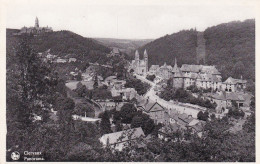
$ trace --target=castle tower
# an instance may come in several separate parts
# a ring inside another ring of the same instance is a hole
[[[39,21],[37,17],[36,16],[35,23],[35,28],[39,28]]]
[[[144,55],[144,59],[146,66],[146,74],[148,71],[148,55],[146,50],[145,48]]]

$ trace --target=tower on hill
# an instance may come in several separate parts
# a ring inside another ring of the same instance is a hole
[[[39,21],[37,17],[36,16],[35,23],[35,28],[39,28]]]

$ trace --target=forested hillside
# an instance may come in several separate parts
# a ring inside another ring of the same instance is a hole
[[[241,22],[239,21],[222,24],[215,26],[207,28],[204,32],[204,37],[206,41],[206,64],[211,65],[216,65],[222,74],[224,81],[227,77],[231,76],[235,78],[241,78],[241,74],[244,79],[251,79],[253,82],[255,79],[255,20],[252,19]],[[197,64],[196,59],[197,31],[193,30],[187,30],[162,37],[151,42],[140,48],[141,54],[143,54],[143,50],[147,48],[149,60],[149,66],[153,64],[157,64],[161,65],[165,62],[172,65],[174,64],[174,58],[176,57],[178,61],[179,66],[184,63],[187,64]]]
[[[95,61],[99,58],[105,54],[110,52],[110,49],[100,44],[96,41],[92,39],[83,37],[79,35],[69,31],[60,31],[48,33],[41,34],[36,36],[32,36],[26,35],[16,36],[12,35],[13,33],[18,31],[11,29],[7,29],[7,47],[13,45],[13,42],[15,42],[20,39],[25,37],[29,37],[28,38],[30,42],[30,46],[38,52],[43,52],[49,49],[50,49],[50,53],[61,56],[64,56],[68,54],[73,54],[78,55],[78,57],[90,58],[94,61]]]
[[[178,62],[178,64],[186,63],[191,64],[196,62],[196,48],[197,40],[196,42],[197,37],[197,33],[196,31],[192,29],[193,30],[184,30],[177,33],[175,33],[171,35],[167,35],[151,42],[140,48],[139,47],[139,52],[142,56],[145,49],[147,49],[148,53],[149,61],[149,67],[154,64],[157,64],[162,65],[165,61],[168,65],[169,64],[173,65],[175,57],[177,58]]]
[[[255,76],[255,20],[247,20],[243,22],[238,21],[222,24],[215,26],[209,28],[205,30],[204,35],[206,42],[206,54],[207,54],[206,58],[207,64],[217,65],[218,68],[223,75],[224,78],[231,76],[235,78],[241,78],[241,74],[245,79],[252,79],[254,82]]]

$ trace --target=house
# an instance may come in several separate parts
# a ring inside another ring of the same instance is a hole
[[[156,73],[156,76],[158,76],[162,78],[163,79],[169,79],[170,78],[172,74],[171,75],[172,67],[168,65],[166,65],[166,63],[164,63],[164,65],[159,68]]]
[[[160,68],[159,65],[151,65],[150,69],[149,70],[149,74],[151,75],[155,75],[156,73],[159,69]]]
[[[142,142],[137,140],[145,136],[143,131],[141,127],[138,128],[135,128],[121,131],[113,133],[105,134],[99,139],[103,146],[103,147],[107,147],[108,146],[115,149],[119,151],[121,151],[130,144],[133,143],[141,144],[139,143]]]
[[[71,62],[76,62],[78,60],[75,58],[69,58],[69,62],[68,60],[69,64]]]
[[[232,92],[236,92],[243,91],[246,87],[247,81],[242,79],[243,78],[239,79],[235,79],[231,77],[229,77],[224,83],[223,81],[222,88],[223,91]]]
[[[118,77],[114,76],[110,76],[108,77],[104,80],[104,84],[108,86],[113,85],[113,83],[116,79]]]
[[[212,89],[216,91],[221,89],[222,83],[222,77],[220,75],[216,75],[205,73],[203,74],[198,74],[196,78],[195,78],[196,80],[195,85],[199,88],[208,89]]]
[[[163,107],[157,102],[149,101],[148,99],[144,99],[144,100],[141,101],[143,102],[139,102],[137,106],[138,110],[140,110],[149,115],[151,119],[153,119],[156,124],[161,123],[165,123],[167,120],[165,116],[166,112],[166,109]]]
[[[66,63],[68,61],[65,59],[63,59],[59,57],[56,61],[56,63]]]
[[[137,95],[137,91],[133,88],[119,88],[115,86],[114,87],[110,89],[111,93],[113,97],[122,96],[122,99],[125,100],[130,100],[136,97]]]
[[[192,122],[191,121],[187,127],[189,129],[190,129],[193,134],[196,134],[200,137],[202,137],[202,134],[204,130],[204,127],[206,123],[205,121],[194,119]]]
[[[214,93],[210,93],[205,95],[211,102],[215,102],[217,104],[216,111],[217,113],[221,113],[224,112],[227,107],[232,107],[232,101],[236,102],[236,103],[238,106],[238,108],[243,107],[246,99],[245,98],[246,96],[244,95],[243,97],[243,93],[234,92],[230,92],[220,91],[221,92]]]
[[[133,88],[127,88],[123,89],[123,99],[126,100],[131,100],[137,96],[137,91]]]
[[[181,132],[181,128],[180,125],[179,125],[176,123],[172,124],[171,124],[164,126],[158,130],[158,138],[166,141],[171,140],[171,139],[176,140],[179,132]]]
[[[110,54],[106,55],[109,57],[118,56],[120,55],[120,52],[118,48],[114,47],[113,46],[112,52],[111,50]]]

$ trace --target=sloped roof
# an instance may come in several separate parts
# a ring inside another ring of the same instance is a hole
[[[167,66],[168,70],[170,70],[171,72],[172,68],[170,65],[169,65]]]
[[[180,70],[179,72],[175,72],[174,77],[175,78],[183,78],[184,76],[182,72]]]
[[[231,100],[244,101],[245,100],[243,96],[238,94],[239,93],[229,92],[231,93],[226,93],[226,98],[227,100]]]
[[[220,73],[216,68],[215,66],[208,66],[202,65],[201,72],[206,73],[218,75],[216,74],[220,74]]]
[[[164,65],[159,68],[162,69],[166,69],[170,71],[172,70],[172,67],[168,65],[167,66],[165,62]]]
[[[180,125],[176,124],[178,123],[172,123],[174,124],[170,124],[161,128],[159,131],[160,132],[167,134],[175,133],[180,129]]]
[[[184,113],[182,115],[181,113],[178,117],[185,122],[189,124],[194,118],[190,117],[188,117],[188,115]]]
[[[198,123],[192,126],[189,126],[196,130],[196,132],[202,132],[205,124],[207,123],[204,121],[199,121]]]
[[[231,77],[230,77],[224,82],[222,83],[227,84],[232,84],[243,83],[241,84],[246,83],[248,82],[245,80],[239,79],[235,79]]]
[[[113,48],[112,52],[116,54],[119,54],[119,49],[117,48]]]
[[[200,71],[202,67],[201,65],[193,65],[183,64],[181,68],[181,71],[188,72],[196,72],[196,73],[200,72]]]
[[[166,110],[157,102],[155,102],[150,100],[144,99],[146,100],[141,100],[143,101],[139,102],[138,107],[142,109],[146,112],[152,112]]]
[[[197,75],[197,77],[195,78],[202,80],[200,81],[211,82],[221,82],[222,77],[218,75],[206,74],[200,74],[202,75]]]
[[[197,79],[198,76],[200,76],[196,73],[191,72],[190,74],[184,74],[185,79],[186,78]]]
[[[245,97],[244,99],[243,95],[239,94],[240,93],[232,92],[228,93],[224,91],[220,92],[220,94],[212,94],[209,96],[215,99],[222,100],[226,101],[227,100],[244,101],[245,101]]]
[[[130,140],[132,140],[138,138],[142,136],[145,136],[143,131],[141,127],[137,128],[135,128],[126,130],[113,133],[105,134],[100,138],[100,141],[105,145],[109,144],[109,145],[118,143],[122,142],[126,142]]]
[[[166,110],[157,102],[155,102],[151,107],[149,110],[149,112],[159,111]]]
[[[172,67],[172,72],[177,73],[175,72],[180,72],[181,71],[179,67],[176,65],[174,65],[173,69]]]
[[[193,119],[189,124],[189,126],[192,126],[197,124],[201,121],[197,119]]]
[[[148,70],[155,70],[159,69],[159,65],[151,65],[150,69]]]

